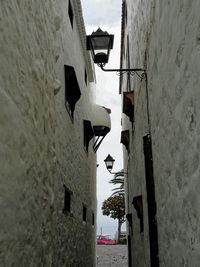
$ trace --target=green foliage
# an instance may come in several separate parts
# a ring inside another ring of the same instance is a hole
[[[122,245],[127,244],[127,239],[125,238],[119,238],[119,241],[118,239],[117,244],[121,244]]]
[[[121,194],[123,195],[125,194],[124,183],[124,174],[123,170],[122,170],[118,172],[113,176],[115,177],[108,182],[111,183],[115,185],[119,185],[119,187],[117,188],[113,188],[115,189],[111,190],[115,192],[111,195]]]
[[[121,226],[125,221],[125,197],[124,178],[124,174],[123,169],[115,174],[113,179],[110,180],[110,184],[111,183],[115,185],[119,185],[119,187],[113,189],[114,192],[108,199],[104,200],[102,207],[103,216],[104,215],[109,216],[114,219],[117,219],[118,221],[118,240],[123,243],[127,241],[123,241],[125,240],[120,241],[121,230]]]
[[[103,202],[102,209],[103,215],[105,215],[109,216],[114,219],[118,219],[120,223],[126,222],[125,221],[125,206],[124,195],[122,195],[118,194],[118,195],[111,196]]]

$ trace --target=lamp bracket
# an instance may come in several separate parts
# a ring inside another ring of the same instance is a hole
[[[128,69],[106,69],[104,68],[105,64],[106,63],[101,63],[97,64],[103,71],[108,72],[115,72],[120,76],[126,73],[132,75],[132,76],[137,75],[141,80],[145,79],[146,81],[147,77],[146,70],[144,69],[139,68],[131,69],[132,68]]]
[[[127,176],[128,172],[112,172],[108,170],[110,174],[115,174],[120,173],[122,175],[126,174]]]

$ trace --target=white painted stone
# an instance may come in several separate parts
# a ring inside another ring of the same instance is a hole
[[[55,79],[54,82],[54,95],[57,95],[60,90],[62,86],[61,82],[57,79]]]
[[[0,256],[1,266],[92,266],[95,261],[95,243],[96,231],[92,224],[92,213],[96,213],[96,156],[93,150],[91,140],[88,155],[84,149],[83,142],[83,120],[89,118],[91,108],[94,104],[94,84],[86,86],[84,76],[86,67],[90,81],[96,81],[88,53],[83,47],[85,32],[79,1],[71,1],[74,13],[74,23],[72,29],[68,15],[68,1],[64,0],[58,1],[19,1],[1,1],[0,16],[0,159]],[[65,107],[65,93],[64,64],[74,66],[81,91],[81,98],[77,103],[74,115],[74,124],[71,120]],[[72,191],[72,216],[63,215],[64,195],[64,189],[63,184]],[[82,219],[82,206],[83,202],[87,207],[87,223],[83,226]]]
[[[160,267],[199,266],[200,258],[200,234],[199,221],[200,217],[199,206],[200,197],[198,189],[200,184],[199,177],[199,145],[200,125],[198,119],[200,115],[200,93],[199,88],[200,84],[199,41],[199,18],[200,4],[199,0],[185,1],[180,0],[174,1],[157,1],[153,0],[135,1],[127,0],[128,20],[125,32],[125,48],[128,34],[129,36],[131,67],[143,67],[145,63],[145,51],[147,55],[147,68],[150,114],[153,148],[154,173],[156,197]],[[146,105],[145,83],[140,81],[135,78],[131,78],[131,83],[135,93],[135,122],[133,131],[131,125],[124,121],[124,127],[132,131],[130,145],[130,155],[124,154],[125,163],[128,167],[129,175],[128,179],[129,197],[127,205],[129,212],[133,213],[133,219],[132,254],[134,266],[150,266],[149,254],[148,221],[142,138],[148,131]],[[144,235],[139,234],[139,222],[131,204],[132,197],[143,194],[144,220]]]

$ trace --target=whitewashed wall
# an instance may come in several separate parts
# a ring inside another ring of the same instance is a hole
[[[180,0],[158,1],[131,1],[127,0],[127,7],[128,15],[127,20],[126,37],[129,33],[131,67],[145,67],[145,50],[147,55],[147,67],[151,128],[152,132],[154,172],[157,208],[158,237],[159,247],[160,267],[199,266],[200,258],[200,229],[199,225],[200,217],[200,197],[199,193],[200,183],[199,177],[200,173],[199,160],[200,155],[199,148],[200,125],[199,121],[200,111],[200,75],[200,40],[200,21],[199,17],[200,5],[199,0],[185,1]],[[134,227],[132,239],[133,245],[132,249],[134,266],[150,266],[149,257],[147,206],[142,138],[148,131],[147,125],[146,98],[144,83],[132,78],[132,87],[135,92],[135,123],[130,142],[131,151],[129,155],[125,154],[125,165],[129,165],[129,212],[133,212],[133,223]],[[132,197],[143,194],[144,218],[145,227],[143,235],[139,233],[139,221],[131,204]],[[131,129],[130,125],[125,120],[124,127]]]
[[[86,66],[90,83],[94,81],[93,72],[87,52],[83,51],[84,31],[79,1],[71,1],[74,14],[74,25],[72,30],[68,15],[68,1],[24,1],[14,1],[1,1],[0,14],[0,153],[0,256],[1,266],[93,266],[95,257],[94,252],[96,231],[92,224],[92,212],[96,212],[96,157],[90,145],[88,156],[83,147],[83,119],[90,119],[91,106],[94,101],[94,90],[85,85],[84,75]],[[64,64],[72,65],[75,69],[82,95],[76,106],[73,124],[64,106],[65,87],[64,80]],[[64,215],[62,211],[64,206],[64,192],[63,183],[73,192],[72,199],[72,209],[73,217]],[[87,206],[87,224],[82,224],[82,202]]]

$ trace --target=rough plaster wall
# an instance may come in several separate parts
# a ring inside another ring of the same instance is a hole
[[[154,171],[156,195],[160,266],[171,267],[188,266],[195,267],[199,266],[200,258],[200,230],[199,226],[200,218],[199,206],[200,202],[199,191],[200,184],[199,179],[199,142],[200,126],[198,118],[200,114],[199,90],[200,80],[199,76],[200,70],[199,58],[200,54],[200,21],[199,17],[200,5],[199,0],[185,1],[180,0],[174,1],[137,1],[128,1],[129,23],[127,31],[131,37],[132,55],[131,59],[133,66],[140,67],[137,63],[143,63],[145,49],[147,53],[147,65],[150,112],[153,146]],[[145,197],[145,181],[143,168],[144,162],[142,147],[142,137],[146,131],[146,118],[145,93],[139,90],[136,81],[135,86],[135,132],[132,141],[134,145],[130,155],[130,172],[133,172],[133,179],[130,183],[129,190],[134,194],[142,191]],[[136,230],[133,240],[134,245],[133,252],[135,263],[142,256],[141,250],[136,244],[134,240],[138,240],[138,235]],[[144,254],[148,256],[148,236],[144,241]],[[148,235],[147,218],[145,226]],[[144,218],[148,215],[145,207]],[[149,266],[148,260],[145,265]],[[144,198],[143,204],[146,206]]]
[[[72,31],[68,16],[68,1],[52,1],[1,1],[0,16],[0,99],[0,192],[0,256],[1,266],[92,266],[94,259],[94,246],[95,230],[92,226],[92,212],[96,210],[95,186],[96,180],[96,160],[91,148],[87,156],[83,146],[83,119],[90,119],[89,114],[92,98],[92,92],[85,84],[84,77],[85,65],[77,28],[75,20]],[[64,105],[64,64],[74,65],[82,95],[76,107],[74,125],[71,121]],[[64,192],[63,183],[73,192],[72,199],[72,209],[73,217],[63,215]],[[87,224],[82,224],[82,202],[88,207],[88,220]]]
[[[199,266],[200,258],[200,230],[199,226],[200,218],[200,212],[199,205],[200,201],[199,192],[200,185],[199,176],[200,171],[199,166],[199,143],[200,125],[198,120],[200,113],[199,90],[200,80],[199,76],[200,70],[199,58],[200,54],[200,46],[199,42],[200,30],[200,21],[199,17],[200,5],[200,1],[168,1],[168,3],[158,2],[155,8],[155,20],[150,41],[149,52],[149,67],[151,74],[151,96],[152,120],[154,156],[155,177],[157,192],[158,214],[158,224],[161,266]],[[156,87],[156,94],[153,92]],[[155,38],[159,35],[161,38]]]
[[[133,219],[132,221],[133,225],[133,230],[131,238],[132,248],[132,265],[140,267],[146,266],[150,266],[149,247],[147,206],[146,191],[145,173],[143,147],[143,136],[148,133],[146,99],[145,82],[141,81],[136,75],[131,77],[131,88],[134,92],[134,115],[135,121],[133,127],[130,122],[127,121],[127,118],[123,120],[124,129],[129,129],[130,137],[130,152],[128,155],[125,151],[124,159],[125,163],[128,167],[128,188],[129,198],[128,213],[132,213]],[[148,28],[148,23],[143,19],[142,15],[148,20],[149,15],[148,13],[151,8],[151,2],[137,1],[127,1],[127,23],[125,29],[125,50],[127,50],[127,35],[129,40],[130,53],[129,58],[131,68],[145,68],[145,54],[147,37],[146,33]],[[143,199],[144,227],[144,232],[140,234],[140,220],[138,219],[136,211],[132,204],[133,198],[139,195],[142,195]],[[126,85],[126,81],[124,78],[123,91],[127,90]],[[124,66],[126,63],[126,55],[124,58]]]

